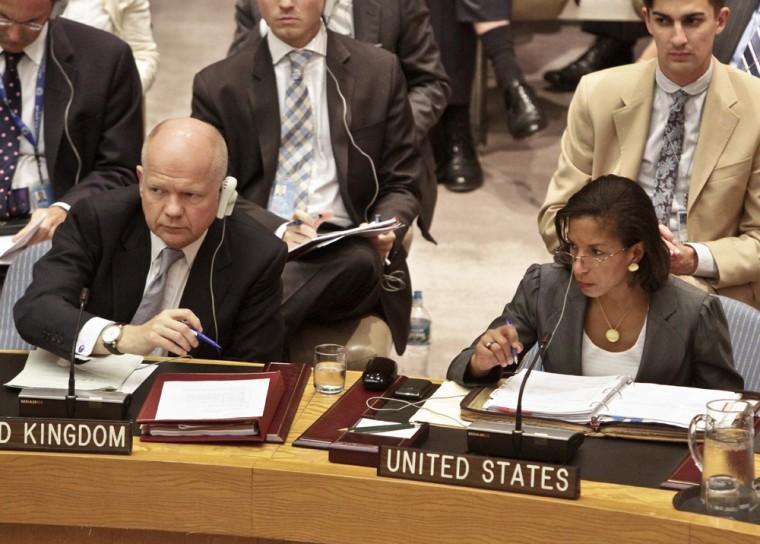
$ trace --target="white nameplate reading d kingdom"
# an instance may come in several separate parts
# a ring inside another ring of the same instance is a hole
[[[87,420],[40,418],[0,417],[0,450],[19,450],[121,454],[130,455],[132,450],[131,421]]]
[[[466,454],[443,453],[419,449],[390,446],[381,446],[377,475],[383,476],[496,490],[531,494],[576,500],[580,495],[580,480],[577,467],[522,460]]]

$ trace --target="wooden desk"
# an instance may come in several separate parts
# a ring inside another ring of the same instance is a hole
[[[0,451],[0,543],[17,544],[48,542],[75,543],[263,543],[277,541],[385,544],[391,542],[439,543],[520,542],[638,543],[678,542],[739,544],[760,541],[760,528],[754,525],[675,511],[670,504],[675,492],[583,481],[580,501],[570,501],[375,477],[374,469],[328,463],[327,452],[291,447],[290,442],[311,424],[336,398],[316,394],[308,384],[286,445],[242,446],[175,445],[135,442],[132,456],[108,456]],[[349,383],[358,378],[358,373],[349,373]]]

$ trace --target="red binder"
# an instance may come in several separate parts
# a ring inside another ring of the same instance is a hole
[[[234,423],[241,421],[255,420],[258,428],[258,434],[242,436],[238,435],[164,436],[156,436],[141,434],[140,439],[147,442],[262,442],[266,440],[270,424],[277,410],[284,393],[284,384],[280,372],[256,372],[252,373],[173,373],[159,375],[154,382],[136,420],[140,424],[152,423],[179,424],[179,423],[195,425]],[[172,381],[216,381],[262,379],[270,379],[264,411],[261,417],[242,418],[219,420],[156,420],[155,417],[163,388],[164,383]]]

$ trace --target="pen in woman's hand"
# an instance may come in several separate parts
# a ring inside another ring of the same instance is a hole
[[[516,348],[512,345],[511,341],[510,340],[510,347],[512,360],[512,364],[517,364],[518,362],[518,353]],[[511,319],[507,319],[506,321],[506,325],[515,327],[514,326],[513,322]]]

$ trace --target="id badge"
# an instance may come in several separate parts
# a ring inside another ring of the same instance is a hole
[[[30,204],[33,211],[42,208],[48,208],[54,201],[53,189],[52,184],[45,180],[40,184],[34,185],[29,188],[30,194]]]
[[[685,210],[677,211],[677,222],[678,226],[677,231],[677,236],[678,240],[682,245],[688,241],[687,222],[687,213]]]

